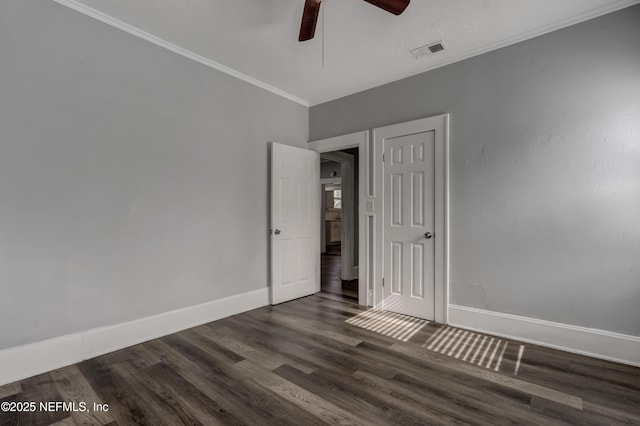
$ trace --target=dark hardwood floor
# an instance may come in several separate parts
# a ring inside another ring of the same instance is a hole
[[[0,388],[0,402],[85,402],[90,412],[44,411],[0,414],[0,424],[21,425],[127,425],[131,424],[162,425],[200,424],[293,425],[346,424],[375,425],[475,424],[588,425],[640,424],[640,369],[444,326],[398,315],[366,310],[355,303],[351,297],[323,292],[273,307],[265,307],[157,339]],[[108,404],[108,411],[93,411],[94,403]]]
[[[345,298],[357,302],[358,300],[358,279],[346,281],[341,280],[341,246],[339,245],[331,245],[327,246],[326,253],[321,254],[321,288],[322,292],[344,297]]]

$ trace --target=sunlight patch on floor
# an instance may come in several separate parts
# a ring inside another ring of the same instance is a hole
[[[346,320],[346,323],[385,335],[406,342],[425,326],[429,321],[409,316],[387,311],[371,309]]]
[[[432,335],[429,338],[422,346],[430,350],[496,371],[500,370],[504,355],[508,345],[507,341],[499,338],[452,327],[442,326]],[[517,373],[524,350],[524,346],[520,345],[515,373]]]

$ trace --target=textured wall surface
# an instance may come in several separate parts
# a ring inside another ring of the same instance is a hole
[[[134,37],[48,0],[0,1],[0,285],[0,349],[203,303],[267,286],[267,184],[268,140],[304,146],[308,135],[308,109]]]
[[[640,6],[636,6],[420,75],[310,108],[310,141],[448,112],[451,114],[450,177],[450,277],[451,303],[640,336],[640,124]]]

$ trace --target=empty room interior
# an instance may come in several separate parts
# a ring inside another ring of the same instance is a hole
[[[197,1],[3,0],[0,9],[0,425],[352,424],[356,425],[503,424],[640,424],[640,1],[636,0],[203,0]]]

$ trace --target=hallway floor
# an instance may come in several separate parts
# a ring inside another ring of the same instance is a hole
[[[345,298],[346,300],[358,302],[358,279],[347,281],[341,280],[341,263],[340,246],[328,246],[327,252],[321,255],[321,292]]]

